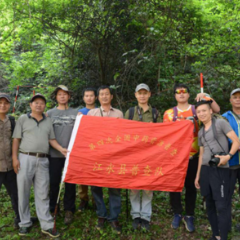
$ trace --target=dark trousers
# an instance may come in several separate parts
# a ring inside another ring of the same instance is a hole
[[[234,193],[235,187],[237,181],[237,179],[240,185],[240,178],[239,180],[240,174],[240,169],[231,169],[230,172],[231,173],[230,178],[230,196],[232,197]],[[229,228],[231,231],[232,223],[231,214],[231,210],[232,204],[229,204],[230,212],[229,210],[230,215],[230,219]]]
[[[118,217],[121,211],[121,189],[109,188],[108,187],[109,201],[109,210],[110,214],[108,215],[107,211],[103,198],[103,194],[102,187],[100,187],[92,186],[91,188],[93,197],[97,207],[97,211],[96,211],[99,218],[104,218],[108,219],[109,222],[116,221],[118,220]]]
[[[187,173],[184,186],[185,186],[185,207],[186,215],[189,216],[193,216],[194,214],[195,207],[196,203],[197,192],[194,184],[198,166],[198,156],[197,156],[190,160],[189,159],[189,164],[188,166]],[[181,193],[177,192],[170,192],[170,203],[173,210],[174,214],[182,214],[183,209],[181,201]]]
[[[65,162],[65,158],[51,158],[50,156],[49,161],[50,182],[50,212],[54,212],[58,196],[62,173],[64,166]],[[76,188],[76,184],[65,183],[64,204],[64,210],[67,211],[72,211],[74,214],[75,208]],[[60,208],[58,208],[58,211],[60,211]]]
[[[0,172],[0,190],[3,183],[5,186],[9,195],[11,199],[11,203],[17,219],[20,220],[18,209],[18,193],[17,188],[16,175],[14,171],[12,170],[11,170],[7,172]]]
[[[229,229],[229,224],[231,220],[231,197],[232,199],[231,190],[232,192],[231,185],[231,170],[227,168],[214,168],[207,166],[202,166],[200,176],[200,186],[202,196],[205,196],[206,200],[206,204],[208,217],[212,230],[213,236],[220,236],[222,240],[227,240],[228,233]]]

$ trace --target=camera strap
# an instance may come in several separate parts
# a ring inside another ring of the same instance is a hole
[[[217,133],[216,129],[215,120],[216,119],[212,118],[212,129],[214,138],[217,142],[225,154],[227,153],[225,151],[217,139]],[[219,171],[217,170],[218,175],[219,177],[222,182],[220,189],[221,195],[221,197],[224,197],[224,180]],[[205,137],[205,129],[203,125],[203,137],[209,148],[213,156],[215,155],[210,147],[208,142]]]
[[[240,119],[239,115],[238,115],[233,111],[232,110],[233,115],[240,121]]]
[[[226,153],[222,146],[219,142],[217,138],[216,124],[215,126],[216,121],[213,117],[212,119],[212,129],[214,138],[220,147],[221,147],[222,151],[226,154]],[[205,129],[203,125],[203,137],[209,148],[212,154],[214,155],[214,154],[207,141],[205,137]]]

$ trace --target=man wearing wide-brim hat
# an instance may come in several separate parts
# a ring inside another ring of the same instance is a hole
[[[78,113],[78,109],[74,109],[68,106],[69,101],[71,96],[71,91],[67,87],[63,85],[59,85],[53,92],[50,96],[57,102],[57,106],[47,111],[47,116],[51,118],[53,126],[56,139],[63,147],[67,148],[70,140],[71,135],[74,125],[76,117]],[[61,177],[62,171],[64,167],[65,161],[65,157],[62,153],[51,147],[50,148],[50,156],[49,160],[50,176],[50,210],[53,214],[56,204],[59,191],[59,186],[61,181]],[[73,215],[75,211],[76,185],[69,183],[65,183],[64,206],[65,215],[64,224],[70,224],[73,219]],[[58,212],[61,210],[58,208]]]

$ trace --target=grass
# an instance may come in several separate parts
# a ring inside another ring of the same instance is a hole
[[[57,218],[57,228],[61,235],[59,239],[76,240],[90,240],[94,239],[99,240],[113,240],[117,239],[124,240],[154,240],[161,239],[172,240],[176,239],[181,240],[203,240],[208,239],[211,235],[210,226],[207,219],[205,211],[202,206],[202,198],[198,192],[197,205],[195,215],[195,223],[196,231],[193,233],[188,233],[185,228],[183,222],[178,230],[174,230],[170,228],[172,217],[172,213],[169,204],[169,194],[165,192],[154,192],[153,205],[153,211],[151,225],[151,231],[148,233],[140,231],[133,232],[131,228],[132,221],[130,215],[128,220],[126,217],[126,210],[125,189],[122,192],[122,210],[119,220],[122,226],[122,235],[117,235],[113,233],[109,224],[106,224],[104,230],[100,232],[94,228],[98,220],[95,211],[91,208],[81,213],[76,211],[73,223],[69,226],[65,226],[63,222],[64,218],[64,214],[63,214]],[[0,204],[0,239],[35,239],[50,239],[41,233],[39,223],[33,226],[28,236],[24,237],[18,236],[18,230],[14,228],[13,223],[14,217],[14,213],[12,209],[10,199],[4,187],[2,187],[0,194],[1,203]],[[235,193],[233,199],[233,225],[234,227],[240,218],[240,208],[239,197],[237,193]],[[229,235],[229,239],[235,240],[240,239],[240,233],[236,232],[233,226],[232,231]],[[32,190],[31,199],[31,214],[36,217],[33,192]],[[108,207],[108,200],[107,193],[105,190],[105,201]],[[76,206],[79,207],[79,198],[77,195]],[[130,210],[130,202],[129,204],[129,212]]]

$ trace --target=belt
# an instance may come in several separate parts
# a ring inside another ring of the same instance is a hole
[[[38,158],[44,158],[48,157],[48,154],[43,153],[39,153],[27,152],[19,152],[26,155],[34,156]]]

